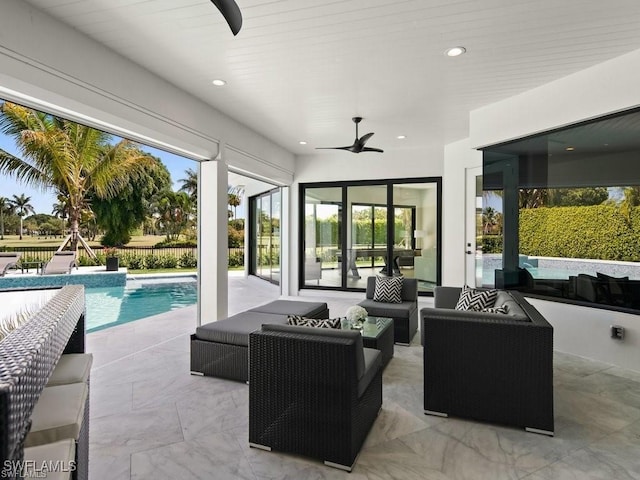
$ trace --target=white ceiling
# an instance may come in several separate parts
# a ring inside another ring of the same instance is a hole
[[[245,20],[241,31],[235,38],[210,0],[27,0],[31,4],[83,32],[297,154],[315,153],[315,146],[338,146],[351,144],[356,133],[350,117],[363,116],[360,133],[376,132],[367,145],[387,150],[438,145],[467,137],[469,111],[640,48],[640,0],[361,0],[237,0]],[[462,45],[469,51],[459,58],[447,58],[443,53],[447,47]],[[214,87],[210,80],[220,77],[228,82],[224,88]],[[406,140],[395,139],[400,134],[408,135]],[[306,139],[308,146],[297,144]]]

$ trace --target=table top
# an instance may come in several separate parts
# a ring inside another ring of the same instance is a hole
[[[393,324],[393,319],[385,317],[367,317],[363,323],[362,329],[359,329],[364,338],[365,337],[374,339],[380,336],[389,326]]]

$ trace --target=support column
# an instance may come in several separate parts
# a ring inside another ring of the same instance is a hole
[[[228,171],[227,166],[221,159],[199,162],[198,179],[198,320],[196,324],[200,325],[228,317],[228,198],[227,193]]]

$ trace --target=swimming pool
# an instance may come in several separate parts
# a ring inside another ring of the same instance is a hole
[[[89,288],[85,290],[86,300],[87,322],[86,326],[87,332],[96,331],[195,304],[197,300],[197,283],[193,277],[146,280],[127,280],[126,286],[114,287]]]

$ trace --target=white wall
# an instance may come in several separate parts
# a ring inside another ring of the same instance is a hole
[[[466,169],[482,166],[482,153],[472,148],[468,138],[445,146],[444,151],[443,202],[443,211],[442,280],[442,285],[461,286],[465,281],[465,225]]]
[[[470,139],[466,144],[476,147],[502,142],[638,106],[640,99],[637,94],[640,81],[640,49],[540,87],[471,112]],[[555,345],[556,350],[583,356],[640,371],[640,316],[538,300],[530,300],[554,327]],[[450,155],[445,154],[445,188],[444,213],[447,223],[447,238],[453,242],[460,232],[454,219],[461,213],[453,201],[453,195],[448,186],[462,187],[463,165],[455,166],[456,172],[450,172]],[[445,240],[445,283],[459,283],[459,269],[462,261],[449,251],[450,242]],[[609,326],[615,323],[627,328],[627,338],[621,342],[609,338]]]
[[[577,306],[534,299],[528,299],[554,327],[554,349],[560,351],[598,360],[625,368],[640,371],[640,316],[601,309]],[[620,325],[625,327],[625,339],[621,341],[610,338],[610,325]]]

